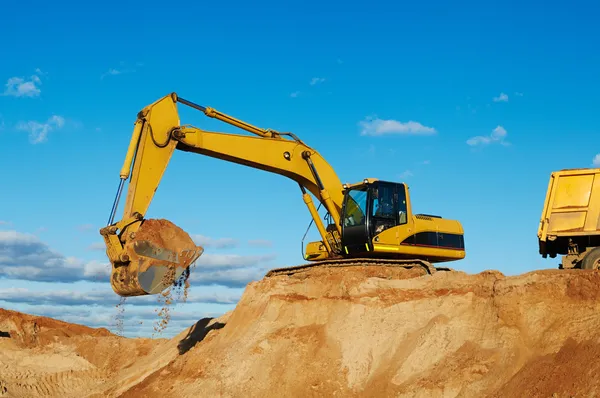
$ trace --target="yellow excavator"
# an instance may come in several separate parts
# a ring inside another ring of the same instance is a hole
[[[461,222],[427,214],[413,214],[407,184],[368,178],[353,184],[342,184],[335,171],[322,156],[292,133],[259,128],[208,107],[198,105],[171,93],[139,111],[120,176],[120,181],[107,226],[100,230],[107,248],[106,252],[112,264],[111,285],[115,293],[123,297],[162,293],[166,288],[180,283],[189,276],[191,266],[203,253],[203,248],[195,244],[188,234],[167,220],[146,218],[147,211],[166,168],[175,150],[191,152],[282,175],[297,182],[304,201],[322,240],[308,243],[303,257],[307,264],[270,270],[266,277],[297,272],[308,267],[340,267],[375,264],[384,266],[423,267],[431,274],[437,270],[432,264],[464,259],[465,255],[463,228]],[[224,122],[251,133],[256,136],[213,132],[180,123],[177,104],[182,104],[203,112],[207,116]],[[129,178],[128,189],[122,220],[114,222],[124,184]],[[325,225],[312,199],[311,193],[326,210]]]

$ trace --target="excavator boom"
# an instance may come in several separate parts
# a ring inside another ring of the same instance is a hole
[[[291,133],[283,133],[259,128],[224,114],[212,108],[198,105],[179,97],[174,93],[160,99],[139,112],[120,175],[120,182],[107,226],[100,231],[107,247],[107,254],[113,266],[111,280],[112,289],[121,296],[130,296],[159,293],[180,277],[203,252],[203,247],[195,245],[192,239],[182,230],[166,220],[145,220],[146,213],[174,151],[178,150],[192,152],[213,157],[283,175],[298,182],[305,202],[316,221],[317,227],[321,233],[327,250],[333,251],[332,233],[327,233],[307,190],[320,199],[338,224],[343,196],[340,189],[329,193],[325,186],[341,187],[341,182],[331,167],[317,152],[306,145]],[[253,133],[256,137],[205,131],[194,127],[180,126],[177,106],[178,102],[201,111],[206,115]],[[114,222],[117,209],[127,178],[129,182],[123,216],[119,222]]]

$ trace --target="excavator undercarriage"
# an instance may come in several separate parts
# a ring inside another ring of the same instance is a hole
[[[346,259],[336,259],[326,260],[294,266],[278,268],[272,269],[265,274],[265,277],[271,277],[283,275],[292,275],[311,270],[315,268],[334,268],[357,267],[367,267],[371,266],[384,267],[393,267],[409,269],[418,268],[423,268],[427,273],[431,275],[438,271],[452,271],[452,269],[447,267],[436,267],[427,261],[416,259],[411,260],[407,259],[386,259],[364,258],[348,258]]]

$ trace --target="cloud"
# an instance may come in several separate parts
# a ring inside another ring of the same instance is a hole
[[[7,227],[12,225],[12,223],[10,221],[0,220],[0,226],[7,226]]]
[[[16,129],[29,132],[29,139],[32,144],[36,144],[44,142],[47,140],[48,133],[56,129],[61,129],[65,124],[65,120],[62,116],[52,115],[44,124],[37,121],[18,122]]]
[[[515,92],[515,95],[522,97],[523,95],[523,93],[521,92]]]
[[[81,280],[94,281],[98,280],[107,281],[110,269],[109,263],[101,263],[97,261],[86,262],[74,257],[67,257],[53,250],[34,235],[22,233],[12,230],[0,231],[0,277],[35,281],[58,282],[72,282]]]
[[[271,241],[267,240],[257,239],[253,239],[255,240],[249,240],[248,243],[250,246],[265,247],[271,247],[273,243]]]
[[[120,297],[114,293],[110,287],[103,289],[95,289],[88,291],[83,291],[70,289],[64,290],[52,290],[46,291],[32,290],[25,288],[0,288],[0,296],[2,301],[21,304],[44,305],[76,306],[83,305],[96,305],[104,307],[111,307],[119,303]],[[215,304],[235,304],[241,298],[241,293],[237,292],[214,292],[210,293],[190,291],[186,299],[186,303]],[[157,296],[151,295],[147,296],[141,296],[129,299],[128,303],[135,306],[157,306]]]
[[[409,170],[407,170],[405,171],[399,175],[399,178],[402,179],[408,178],[413,176],[414,174]]]
[[[111,267],[110,262],[96,260],[86,261],[73,257],[68,257],[50,248],[35,235],[22,233],[12,230],[0,230],[0,278],[16,279],[43,282],[67,282],[86,281],[108,283]],[[203,284],[236,287],[242,287],[255,278],[262,278],[265,264],[275,259],[275,254],[256,255],[216,254],[205,252],[196,262],[192,270],[190,279]]]
[[[262,279],[267,270],[266,265],[277,257],[276,254],[256,255],[214,254],[205,252],[196,262],[190,273],[190,281],[192,284],[209,285],[218,285],[233,288],[245,287],[250,282]]]
[[[367,117],[364,121],[359,122],[359,125],[362,129],[360,134],[364,136],[381,136],[390,134],[413,135],[431,135],[436,134],[436,130],[434,128],[425,126],[420,123],[413,121],[409,121],[405,123],[394,120],[387,120]]]
[[[93,225],[91,224],[84,224],[76,226],[76,229],[81,232],[86,232],[92,229],[93,227]]]
[[[594,167],[600,167],[600,153],[598,154],[594,157],[594,158],[592,162]]]
[[[213,238],[198,234],[196,234],[191,236],[193,241],[197,244],[205,248],[233,248],[238,246],[238,241],[232,238]]]
[[[274,260],[276,258],[276,254],[261,255],[249,255],[227,254],[216,254],[208,253],[205,251],[196,262],[196,269],[208,270],[221,269],[244,268],[257,266],[258,264]]]
[[[42,84],[39,75],[32,75],[28,81],[22,77],[12,77],[8,79],[5,85],[5,90],[3,95],[7,96],[22,97],[36,97],[40,95],[41,91],[38,86]],[[42,74],[39,68],[35,70],[38,74]]]
[[[136,72],[136,68],[130,67],[127,66],[125,62],[120,62],[120,67],[118,68],[109,68],[106,72],[101,75],[101,79],[103,79],[107,76],[114,76],[128,73],[132,73]],[[139,62],[135,64],[137,65],[136,66],[140,67],[144,64]]]
[[[290,97],[294,98],[298,97],[300,93],[299,91],[296,91],[292,93],[291,92]]]
[[[496,142],[506,146],[511,144],[505,141],[507,135],[507,131],[500,125],[495,128],[489,136],[476,136],[469,139],[465,142],[470,146],[487,145]]]
[[[313,77],[310,82],[310,85],[314,85],[325,82],[326,80],[325,78],[317,77]]]
[[[86,250],[91,251],[104,251],[106,250],[106,246],[104,242],[96,242],[89,245]]]
[[[493,100],[495,102],[508,102],[508,95],[502,92],[498,97],[494,97]]]
[[[192,270],[189,280],[193,287],[196,284],[207,286],[212,285],[217,285],[232,288],[242,288],[251,282],[261,280],[267,272],[267,269],[260,268],[247,268],[223,270],[205,271],[197,268]]]
[[[113,68],[110,68],[108,71],[103,74],[103,78],[105,76],[114,75],[118,75],[124,72],[121,71]]]
[[[430,160],[425,160],[421,162],[423,165],[428,165],[430,164]]]
[[[93,308],[90,312],[90,304],[84,305],[62,305],[18,303],[14,301],[0,301],[2,307],[7,308],[11,303],[19,304],[19,311],[34,315],[47,317],[72,323],[81,324],[94,328],[103,327],[115,333],[122,331],[125,337],[136,337],[140,336],[149,337],[156,333],[155,327],[159,326],[161,319],[157,313],[162,304],[156,300],[156,296],[152,296],[155,308],[151,308],[151,305],[131,305],[135,300],[146,301],[146,297],[129,297],[122,308],[123,312],[116,308],[113,301],[110,306],[95,302]],[[177,308],[173,305],[170,305],[168,326],[160,333],[163,337],[172,337],[202,318],[219,316],[232,309],[230,305],[224,305],[219,312],[200,310],[196,307]],[[116,326],[119,319],[122,323],[122,328]]]

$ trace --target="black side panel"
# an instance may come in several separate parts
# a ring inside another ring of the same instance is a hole
[[[404,240],[401,244],[406,245],[411,245],[429,247],[460,249],[464,249],[464,236],[460,234],[455,234],[432,232],[421,232],[410,236]]]

